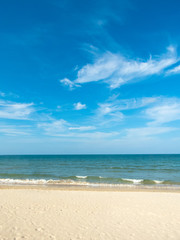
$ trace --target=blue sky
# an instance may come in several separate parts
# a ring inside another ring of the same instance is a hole
[[[105,153],[180,153],[180,32],[179,28],[180,16],[179,12],[180,4],[178,0],[165,1],[119,0],[74,1],[70,0],[44,0],[18,1],[8,0],[1,2],[0,13],[0,84],[0,154],[16,154]]]

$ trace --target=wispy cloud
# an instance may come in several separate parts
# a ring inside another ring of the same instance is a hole
[[[24,120],[29,118],[29,117],[35,110],[33,106],[35,104],[31,103],[19,103],[7,101],[2,101],[1,99],[0,104],[0,118],[9,119],[15,119]]]
[[[69,87],[70,90],[71,88],[71,90],[77,87],[80,87],[80,85],[75,83],[75,82],[72,81],[67,78],[63,78],[65,79],[60,80],[60,84],[61,83],[65,86]]]
[[[46,122],[40,123],[39,122],[38,127],[43,129],[47,135],[57,135],[55,134],[66,132],[69,126],[69,123],[66,121],[62,119],[58,120],[54,120],[50,122]]]
[[[78,127],[69,127],[69,130],[74,130],[85,131],[89,131],[94,130],[97,128],[94,126],[80,126]]]
[[[166,68],[174,64],[178,61],[176,54],[176,51],[174,47],[170,46],[167,50],[166,54],[159,56],[151,57],[147,60],[133,59],[124,57],[120,54],[116,54],[109,52],[107,52],[101,55],[96,57],[93,63],[87,64],[82,67],[77,73],[77,78],[73,81],[66,78],[60,81],[71,88],[85,83],[92,82],[96,82],[101,81],[107,83],[111,89],[117,88],[124,84],[126,84],[134,80],[139,80],[149,76],[157,74],[161,74],[165,72]]]
[[[180,65],[177,66],[167,71],[167,75],[172,74],[180,74]]]
[[[0,133],[7,136],[14,136],[21,135],[21,136],[25,135],[29,135],[30,133],[30,128],[29,130],[28,126],[20,126],[20,127],[13,125],[6,125],[4,124],[0,126]]]
[[[99,138],[110,137],[118,135],[118,133],[116,132],[111,132],[97,131],[93,131],[97,129],[96,128],[95,126],[79,126],[71,124],[68,122],[62,119],[60,120],[55,120],[50,122],[42,123],[38,124],[38,127],[43,130],[44,133],[49,136],[55,137],[74,138],[87,138],[85,139],[94,138],[94,139]]]
[[[170,122],[178,120],[180,120],[180,99],[172,98],[164,98],[163,100],[162,98],[158,104],[150,108],[145,111],[145,114],[147,118],[151,119],[153,120],[149,122],[148,125],[159,125]]]
[[[121,112],[117,106],[111,103],[101,103],[103,104],[99,104],[99,106],[97,110],[96,111],[95,119],[100,122],[101,125],[109,124],[111,122],[117,122],[122,121],[122,120],[124,117],[123,113]]]
[[[44,130],[46,134],[51,135],[56,135],[63,134],[67,135],[68,134],[72,134],[73,131],[77,132],[77,130],[80,131],[90,131],[96,129],[94,126],[80,126],[74,125],[68,122],[63,119],[59,119],[61,120],[53,120],[49,122],[41,123],[38,124],[38,127],[43,129]]]
[[[147,137],[161,134],[177,130],[177,128],[169,127],[142,127],[140,128],[131,128],[126,130],[126,137],[130,138],[133,137],[133,138],[135,137],[139,138],[137,137]]]
[[[158,99],[158,97],[146,97],[140,98],[122,99],[118,99],[116,98],[118,97],[114,96],[110,98],[104,103],[99,103],[99,106],[96,111],[95,118],[99,121],[100,121],[102,125],[105,124],[112,122],[118,122],[123,120],[125,116],[124,113],[125,110],[135,109],[142,108],[151,104],[155,103]]]
[[[174,98],[167,98],[159,97],[156,102],[153,106],[149,107],[144,111],[142,113],[147,120],[145,127],[136,128],[132,128],[126,129],[127,138],[128,137],[145,137],[149,136],[156,135],[173,131],[180,131],[180,128],[173,127],[168,125],[172,122],[180,120],[180,99]]]
[[[159,98],[160,97],[141,97],[143,98],[138,98],[122,99],[115,99],[115,101],[110,99],[111,104],[115,105],[119,110],[125,110],[136,109],[144,107],[156,102]]]
[[[75,110],[79,110],[86,109],[86,107],[87,109],[86,104],[83,104],[80,102],[76,103],[74,103],[74,108]]]

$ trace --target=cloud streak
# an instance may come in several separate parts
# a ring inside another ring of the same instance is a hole
[[[78,69],[76,80],[72,81],[66,78],[59,81],[68,87],[72,88],[86,83],[93,82],[105,82],[112,89],[114,89],[133,81],[136,80],[140,81],[149,76],[165,73],[167,68],[175,64],[178,60],[176,55],[176,51],[174,47],[170,46],[165,54],[159,56],[151,57],[147,60],[143,60],[137,59],[136,60],[124,57],[120,54],[116,54],[109,52],[107,52],[101,55],[96,57],[93,63],[87,64],[83,66],[79,71]]]
[[[180,74],[180,65],[176,66],[176,67],[171,69],[167,71],[167,75],[172,74]]]
[[[22,136],[29,135],[30,133],[30,128],[29,130],[27,126],[23,127],[23,126],[18,127],[13,125],[1,125],[0,128],[0,133],[7,136],[15,136],[19,135]]]
[[[153,136],[169,132],[177,130],[177,128],[167,127],[143,127],[139,128],[131,128],[126,130],[126,137],[128,138],[137,137],[135,138],[140,137],[146,137]]]
[[[46,135],[54,137],[73,138],[87,138],[85,139],[94,138],[94,139],[101,138],[107,138],[112,137],[118,135],[118,132],[111,132],[97,131],[93,131],[97,129],[96,128],[95,126],[75,126],[66,121],[62,119],[58,120],[55,120],[50,122],[42,123],[38,124],[38,128],[42,129],[45,134]]]
[[[95,119],[98,121],[100,121],[101,125],[105,125],[105,124],[109,125],[111,121],[112,122],[116,122],[119,123],[123,121],[125,117],[124,111],[128,110],[137,109],[145,107],[154,103],[158,100],[158,97],[147,97],[141,98],[121,99],[117,99],[117,96],[113,96],[113,97],[109,99],[105,102],[103,103],[99,103],[95,115]]]
[[[79,126],[77,127],[69,127],[69,130],[73,130],[84,131],[89,131],[94,130],[97,128],[94,126]]]
[[[33,106],[35,104],[31,103],[20,103],[5,101],[0,101],[0,118],[7,119],[12,119],[25,120],[29,119],[30,116],[35,110]]]
[[[144,118],[148,119],[148,122],[147,122],[145,127],[136,128],[132,128],[126,129],[126,136],[129,137],[146,137],[150,136],[157,135],[173,131],[179,131],[180,129],[175,127],[169,126],[170,123],[175,121],[179,121],[180,119],[180,99],[176,98],[167,98],[159,97],[154,105],[148,108],[144,111],[141,113],[144,114]]]
[[[175,98],[170,98],[168,99],[164,98],[166,99],[162,99],[160,103],[156,106],[150,108],[145,111],[145,114],[147,117],[148,118],[153,120],[147,124],[151,126],[157,125],[160,125],[166,123],[172,122],[173,121],[180,120],[180,100]]]

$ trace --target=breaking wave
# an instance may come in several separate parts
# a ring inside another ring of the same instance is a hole
[[[142,179],[138,179],[118,178],[109,178],[98,176],[69,176],[71,177],[66,177],[59,179],[22,179],[2,178],[0,180],[0,185],[46,185],[48,186],[53,185],[57,185],[61,186],[66,185],[66,186],[70,185],[79,186],[92,186],[96,187],[100,186],[119,187],[117,186],[124,187],[128,187],[149,186],[155,186],[159,187],[172,186],[180,187],[180,183],[166,180],[162,181],[158,180]]]

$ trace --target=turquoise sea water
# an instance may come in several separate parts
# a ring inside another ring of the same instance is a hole
[[[0,184],[70,184],[93,185],[105,184],[114,185],[120,184],[121,185],[167,185],[180,186],[180,155],[26,155],[22,156],[0,156]]]

